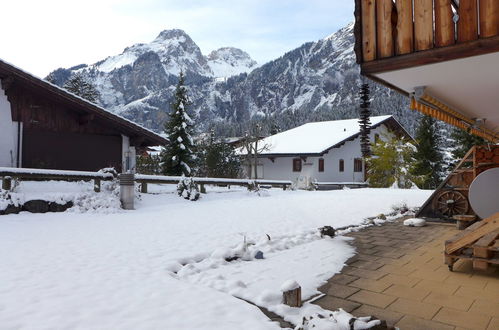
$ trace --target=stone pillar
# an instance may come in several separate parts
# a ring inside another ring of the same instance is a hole
[[[134,199],[135,195],[134,188],[135,181],[133,173],[123,173],[119,175],[120,191],[120,199],[123,209],[128,210],[134,210]]]

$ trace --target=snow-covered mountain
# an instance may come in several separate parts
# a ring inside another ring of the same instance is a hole
[[[362,81],[354,53],[353,23],[326,38],[305,44],[264,65],[258,66],[245,51],[229,47],[217,49],[205,57],[193,40],[183,30],[165,30],[149,44],[137,44],[125,49],[122,54],[109,57],[92,65],[81,65],[67,69],[58,69],[51,74],[52,80],[61,85],[75,72],[82,72],[96,85],[101,94],[100,103],[105,107],[149,128],[160,131],[167,118],[180,69],[186,74],[186,82],[192,102],[191,108],[197,113],[197,125],[202,131],[212,126],[221,134],[240,135],[250,121],[260,121],[268,128],[277,126],[284,130],[310,121],[342,119],[357,117],[357,99],[358,87]],[[392,114],[411,130],[416,114],[407,110],[407,100],[382,86],[372,83],[373,107],[374,114]]]
[[[249,72],[257,66],[257,62],[252,59],[247,53],[239,49],[231,47],[225,47],[211,52],[208,56],[208,64],[212,71],[215,77],[221,78],[236,75],[247,72]]]

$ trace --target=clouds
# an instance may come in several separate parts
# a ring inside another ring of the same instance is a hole
[[[232,46],[245,50],[260,63],[273,59],[305,42],[325,37],[353,20],[353,0],[147,0],[138,1],[128,0],[89,0],[83,1],[51,0],[17,0],[0,4],[3,14],[0,23],[0,57],[34,73],[43,76],[55,68],[69,66],[81,63],[92,63],[109,55],[120,53],[125,47],[137,42],[151,42],[163,29],[180,28],[187,32],[206,54],[219,47]]]

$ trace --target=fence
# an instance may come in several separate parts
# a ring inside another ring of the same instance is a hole
[[[49,180],[72,181],[94,181],[94,192],[100,192],[101,186],[101,181],[111,181],[115,177],[110,173],[75,171],[39,169],[0,167],[0,178],[2,178],[2,189],[7,190],[12,190],[12,180],[31,180],[42,181]],[[260,179],[256,180],[244,179],[216,178],[193,177],[194,182],[200,185],[237,186],[247,187],[253,184],[264,186],[268,186],[285,190],[292,186],[293,182],[289,180],[268,180]],[[176,184],[183,178],[180,176],[164,176],[135,174],[135,182],[140,184],[141,192],[148,193],[148,184]],[[357,182],[314,182],[318,190],[339,189],[345,187],[358,188],[367,187],[367,183]]]

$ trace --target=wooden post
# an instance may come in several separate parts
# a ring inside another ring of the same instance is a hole
[[[148,193],[148,186],[146,182],[141,182],[141,193]]]
[[[485,38],[499,35],[499,1],[495,0],[479,0],[480,8],[480,38]]]
[[[362,49],[364,63],[372,60],[376,59],[376,10],[374,0],[362,0],[361,6],[362,24]]]
[[[206,194],[206,189],[204,184],[200,184],[200,193]]]
[[[459,20],[457,25],[458,31],[458,42],[465,42],[474,40],[478,39],[478,19],[477,4],[477,0],[461,0],[459,3],[459,10],[458,8]]]
[[[377,58],[384,58],[393,56],[394,52],[393,45],[392,17],[393,5],[392,0],[376,0],[376,15],[377,47]]]
[[[283,292],[283,303],[291,307],[300,307],[302,306],[301,297],[301,287],[297,287],[297,288]]]
[[[2,189],[5,190],[10,191],[12,187],[12,178],[8,176],[4,177],[3,176],[2,185]]]
[[[396,36],[395,51],[397,55],[405,54],[413,52],[414,35],[413,30],[413,15],[412,0],[396,0],[396,7],[398,15],[397,18],[397,31]]]
[[[95,178],[94,181],[94,192],[100,192],[101,190],[101,179],[99,178]]]
[[[415,39],[415,47],[416,51],[426,50],[433,48],[433,0],[419,0],[414,2],[414,17]]]
[[[455,43],[455,24],[453,20],[453,14],[451,6],[451,0],[435,0],[435,43],[436,47],[440,47],[447,46],[451,45]]]

